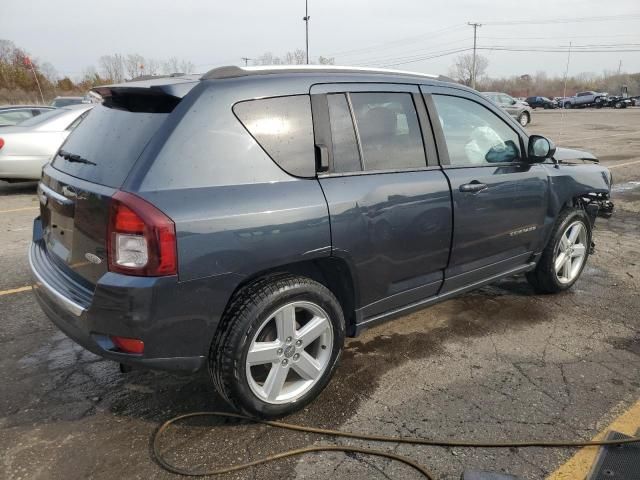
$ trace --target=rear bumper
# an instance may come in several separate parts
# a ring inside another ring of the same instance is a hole
[[[38,302],[51,321],[70,338],[88,350],[105,358],[129,365],[156,369],[191,372],[195,372],[206,366],[210,345],[227,297],[223,293],[226,282],[221,285],[219,279],[206,279],[190,282],[178,282],[177,277],[131,277],[108,272],[98,281],[93,292],[61,268],[49,258],[42,240],[35,238],[29,249],[29,263],[35,283],[33,290]],[[110,340],[111,335],[142,339],[146,345],[143,355],[135,355],[118,352]]]
[[[50,159],[50,157],[44,156],[11,156],[5,155],[0,158],[0,178],[15,179],[21,179],[38,180],[41,176],[43,167]]]

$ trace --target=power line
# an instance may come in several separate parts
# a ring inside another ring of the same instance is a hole
[[[414,63],[420,61],[428,60],[442,57],[472,50],[469,46],[468,48],[464,48],[448,52],[435,55],[427,56],[417,59],[406,61],[402,61],[400,62],[381,65],[376,66],[383,67],[389,67],[401,65],[410,63]]]
[[[367,47],[360,48],[337,52],[328,53],[328,56],[351,56],[361,54],[361,52],[365,52],[376,51],[385,49],[394,48],[399,45],[410,43],[416,43],[416,40],[425,38],[451,31],[454,31],[458,29],[461,29],[466,25],[462,24],[458,24],[454,25],[451,25],[438,30],[413,36],[402,38],[394,41],[371,45]]]
[[[512,20],[504,21],[484,22],[485,25],[498,26],[527,24],[532,25],[557,24],[572,23],[602,22],[613,21],[625,21],[640,18],[640,14],[632,14],[628,14],[604,16],[580,17],[574,18],[539,20],[525,19],[527,20]]]
[[[468,43],[469,39],[467,38],[462,38],[451,41],[433,44],[428,48],[413,49],[406,51],[403,55],[399,56],[401,54],[391,55],[385,55],[381,57],[376,57],[364,58],[355,62],[351,62],[354,66],[362,64],[367,64],[384,62],[389,61],[394,61],[400,58],[412,58],[416,56],[431,55],[429,54],[437,53],[443,50],[441,47],[446,47],[452,45],[463,43]],[[456,46],[455,48],[460,48]]]
[[[500,51],[523,52],[559,53],[567,53],[569,48],[559,49],[531,49],[521,48],[499,47],[478,47],[478,50]],[[636,52],[640,52],[640,48],[638,49],[572,49],[571,53],[615,53]]]
[[[483,35],[482,39],[487,39],[498,40],[502,39],[507,40],[523,39],[528,40],[536,40],[557,39],[561,39],[566,40],[578,38],[599,38],[622,37],[632,36],[633,37],[639,37],[640,35],[637,33],[625,33],[623,34],[611,34],[599,35],[595,34],[585,35],[573,35],[551,36],[538,36],[534,37],[528,36],[489,36]]]

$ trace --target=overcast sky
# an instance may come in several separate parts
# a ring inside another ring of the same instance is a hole
[[[577,49],[606,50],[637,50],[633,52],[572,53],[569,73],[617,71],[621,60],[623,72],[640,72],[640,0],[540,0],[530,3],[511,0],[450,0],[446,1],[396,0],[310,0],[310,55],[335,56],[336,64],[381,66],[432,73],[446,73],[457,54],[428,59],[424,58],[472,47],[473,29],[465,24],[470,21],[485,23],[478,31],[478,44],[480,48],[495,47],[527,50],[565,48],[571,40]],[[11,40],[42,62],[49,61],[60,74],[78,77],[88,65],[97,66],[100,55],[116,53],[135,53],[160,59],[174,56],[192,62],[199,73],[216,66],[241,63],[240,57],[256,57],[268,50],[279,56],[288,50],[304,47],[304,0],[238,1],[192,0],[112,0],[96,3],[83,0],[1,0],[0,38]],[[489,60],[488,72],[492,77],[545,71],[551,75],[564,73],[567,57],[565,52],[529,52],[481,50]],[[526,21],[549,22],[574,18],[593,18],[602,15],[599,21],[533,24]]]

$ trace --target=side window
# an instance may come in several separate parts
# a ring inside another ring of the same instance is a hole
[[[513,101],[513,98],[507,95],[500,95],[500,103],[504,105],[511,105]]]
[[[361,164],[353,122],[345,94],[331,94],[327,96],[329,112],[332,142],[333,166],[332,171],[337,173],[348,172],[355,172],[361,170]]]
[[[513,162],[521,159],[519,135],[496,115],[488,109],[473,101],[459,97],[440,95],[433,95],[434,100],[447,144],[451,165],[458,166],[479,166],[496,163]]]
[[[426,161],[420,128],[412,95],[408,93],[360,92],[350,94],[351,101],[360,141],[363,156],[362,163],[366,171],[376,170],[400,169],[426,167]]]
[[[304,177],[315,177],[314,141],[310,99],[308,95],[298,95],[296,96],[278,97],[244,101],[238,103],[233,107],[233,111],[242,124],[274,161],[283,169],[293,175]]]
[[[15,111],[11,111],[3,113],[0,113],[0,124],[14,125],[24,120],[28,119],[32,117],[31,113],[27,110],[17,110]]]

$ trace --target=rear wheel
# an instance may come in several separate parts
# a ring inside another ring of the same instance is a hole
[[[528,125],[530,121],[530,117],[528,113],[527,112],[523,112],[518,118],[520,125],[524,127]]]
[[[223,319],[210,353],[210,371],[214,384],[223,397],[236,409],[248,415],[264,417],[278,417],[298,410],[314,399],[329,382],[341,352],[344,341],[344,322],[342,310],[335,296],[324,286],[308,278],[289,275],[280,275],[261,280],[241,290],[234,298]]]
[[[527,278],[537,292],[546,293],[556,293],[570,288],[580,276],[588,258],[591,242],[591,229],[589,219],[582,209],[566,209],[559,216],[548,244],[545,248],[535,270],[527,274]]]

